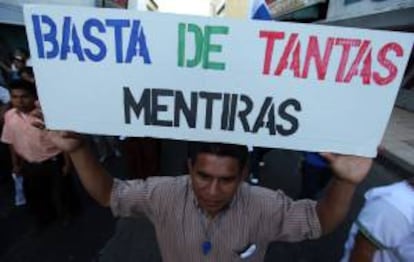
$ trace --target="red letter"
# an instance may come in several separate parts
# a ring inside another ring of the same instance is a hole
[[[373,74],[373,78],[375,82],[379,85],[386,85],[393,81],[397,74],[398,69],[391,61],[386,58],[387,54],[391,50],[395,52],[397,57],[401,57],[403,55],[403,51],[402,47],[398,44],[394,42],[390,43],[389,43],[382,47],[378,54],[377,58],[379,63],[389,71],[389,75],[385,77],[381,77],[379,73],[378,72],[374,72]]]
[[[327,69],[328,64],[334,42],[334,38],[328,38],[326,43],[325,50],[322,60],[321,58],[318,40],[316,36],[310,36],[310,37],[306,54],[305,62],[303,71],[302,78],[307,78],[310,64],[312,58],[314,59],[317,71],[318,80],[324,80],[326,75]]]
[[[288,64],[288,57],[292,51],[294,44],[295,44],[298,37],[298,35],[297,33],[293,33],[289,38],[288,42],[281,57],[278,65],[276,69],[274,74],[276,75],[280,75],[287,66]]]
[[[342,45],[343,47],[341,58],[339,66],[336,77],[336,82],[343,82],[343,79],[344,71],[346,67],[349,56],[350,48],[353,46],[359,46],[361,41],[357,39],[353,39],[337,38],[336,40],[336,44],[338,45]]]
[[[293,55],[290,67],[291,71],[292,69],[294,73],[294,77],[300,78],[301,77],[300,72],[300,41],[298,41],[295,48],[293,52]]]
[[[360,74],[362,78],[363,82],[364,85],[368,85],[370,84],[371,76],[372,58],[372,49],[369,49],[368,53],[364,60],[362,70]]]
[[[263,68],[263,74],[267,74],[268,75],[270,70],[270,66],[272,58],[273,53],[274,43],[276,39],[283,39],[284,37],[284,32],[276,32],[264,31],[260,31],[260,35],[259,33],[260,38],[267,38],[266,46],[265,57]]]
[[[349,83],[356,74],[357,76],[358,71],[358,67],[361,62],[364,55],[367,51],[368,48],[370,44],[370,41],[368,40],[364,40],[362,43],[362,44],[359,49],[358,53],[352,64],[350,69],[346,75],[344,81],[345,83]]]

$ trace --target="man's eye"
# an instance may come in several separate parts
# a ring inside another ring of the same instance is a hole
[[[201,173],[198,174],[200,178],[204,180],[208,180],[209,178],[210,177],[204,174],[199,174]]]
[[[230,183],[234,181],[236,179],[232,177],[230,178],[222,178],[222,182],[225,183]]]

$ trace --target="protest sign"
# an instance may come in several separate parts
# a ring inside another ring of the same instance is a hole
[[[218,18],[195,17],[124,10],[28,5],[24,9],[26,27],[39,94],[48,128],[90,133],[129,136],[147,136],[174,139],[212,141],[311,151],[327,151],[368,156],[374,156],[383,134],[410,54],[414,38],[413,34],[267,21],[246,21]]]

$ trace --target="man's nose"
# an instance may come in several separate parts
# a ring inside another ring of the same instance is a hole
[[[219,183],[218,179],[213,179],[210,185],[209,186],[209,194],[212,196],[214,196],[218,194],[219,190]]]
[[[15,102],[17,105],[21,105],[22,103],[22,99],[21,98],[17,98],[16,100],[15,98]]]

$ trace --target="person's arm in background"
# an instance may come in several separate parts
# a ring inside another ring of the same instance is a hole
[[[82,138],[81,135],[71,132],[65,131],[53,131],[44,129],[43,115],[38,102],[36,102],[36,109],[31,112],[31,115],[37,119],[31,124],[36,127],[44,130],[49,138],[57,147],[70,156],[70,158],[78,174],[83,185],[90,195],[101,205],[107,207],[110,205],[110,199],[113,183],[113,179],[102,166],[93,154],[87,144]]]
[[[11,67],[6,64],[5,62],[0,60],[0,68],[6,72],[6,73],[10,73],[11,71]]]
[[[339,155],[327,153],[321,154],[328,160],[335,175],[330,182],[322,199],[318,201],[317,207],[316,207],[323,234],[327,234],[333,231],[345,218],[349,210],[355,190],[358,184],[365,178],[369,171],[372,164],[372,159],[370,158],[346,155]]]
[[[69,174],[72,168],[72,162],[70,158],[70,155],[68,153],[64,152],[63,155],[64,162],[63,163],[62,170],[62,174],[65,176]]]
[[[352,250],[350,258],[350,262],[369,262],[373,260],[374,254],[377,249],[377,247],[368,239],[361,233],[359,232],[356,237],[354,246]]]
[[[113,183],[113,179],[107,172],[92,153],[90,149],[80,136],[74,133],[59,131],[45,131],[57,146],[69,155],[83,185],[91,196],[100,204],[103,206],[108,207],[110,203],[110,197]]]
[[[9,145],[9,147],[12,163],[12,172],[16,175],[21,175],[22,161],[21,157],[15,152],[13,145]]]

